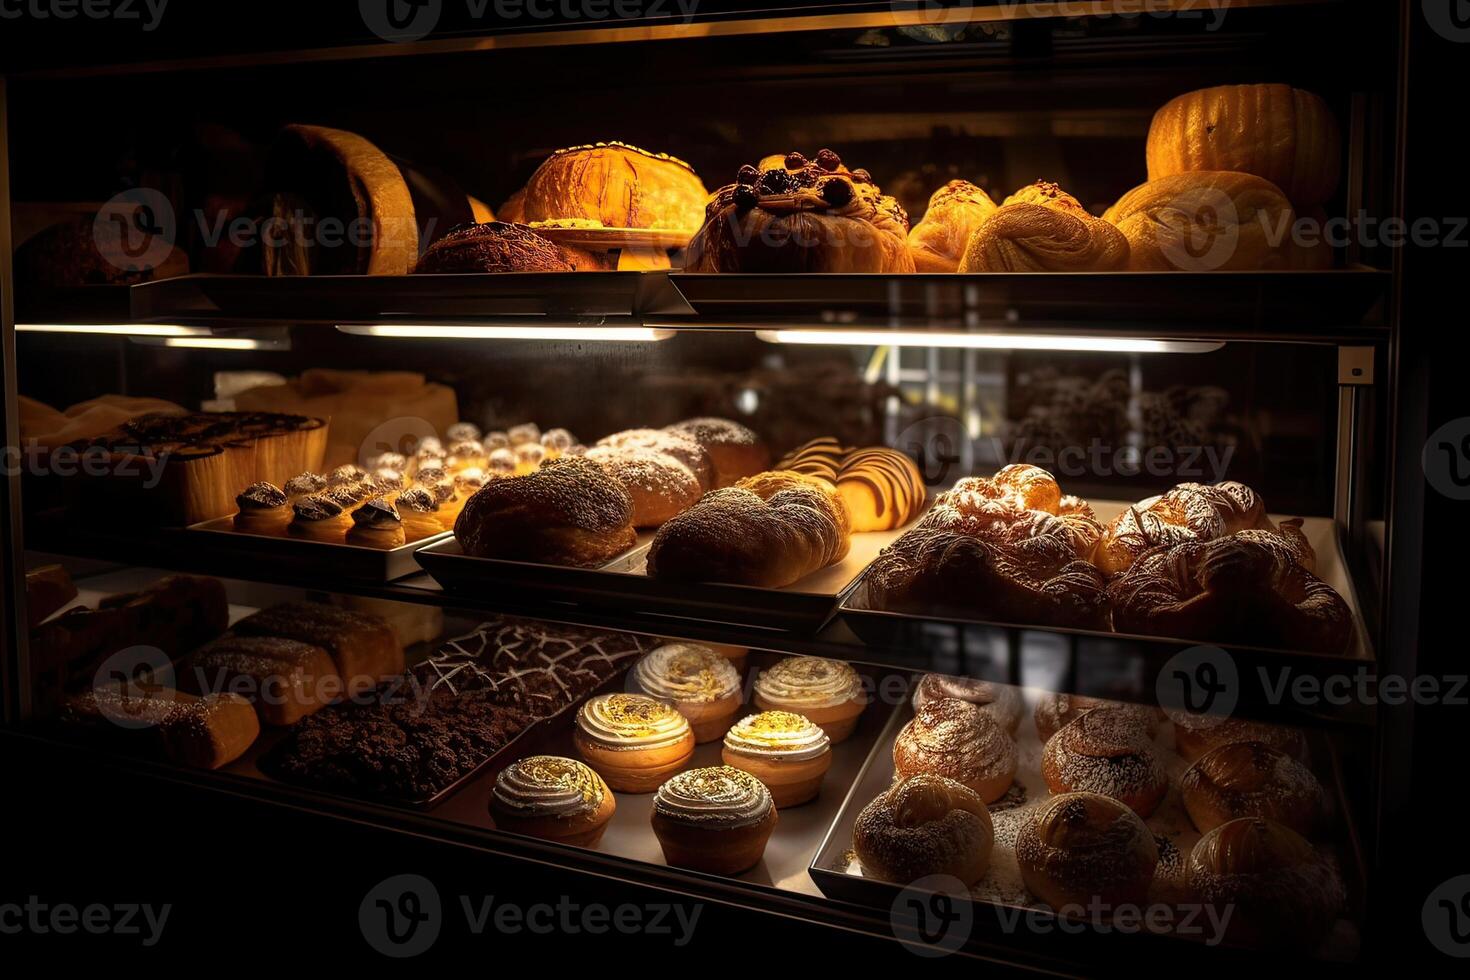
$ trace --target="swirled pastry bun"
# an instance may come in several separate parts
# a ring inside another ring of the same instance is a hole
[[[983,877],[989,867],[994,840],[993,822],[982,798],[969,788],[945,777],[923,774],[900,780],[862,809],[854,825],[853,846],[865,876],[904,885],[932,875],[949,875],[970,886]]]
[[[1158,806],[1168,789],[1168,779],[1164,767],[1135,714],[1107,707],[1099,707],[1085,712],[1062,728],[1045,743],[1042,755],[1042,774],[1053,793],[1084,791],[1112,798],[1135,810],[1141,817],[1148,817]]]
[[[753,703],[759,711],[787,711],[804,716],[822,728],[834,745],[850,736],[868,701],[861,678],[848,663],[809,656],[787,658],[759,673],[754,684]]]
[[[970,239],[997,207],[986,192],[969,181],[953,179],[931,195],[924,217],[909,232],[908,243],[915,265],[915,271],[921,273],[952,273],[957,271],[960,260]]]
[[[778,820],[777,809],[768,788],[751,774],[729,766],[718,766],[681,772],[658,787],[651,816],[652,827],[669,864],[713,874],[736,875],[760,863],[767,842]]]
[[[1308,841],[1291,829],[1268,819],[1248,816],[1219,825],[1202,836],[1188,858],[1188,881],[1205,905],[1233,909],[1226,931],[1227,941],[1248,946],[1279,946],[1311,948],[1322,940],[1345,900],[1342,882],[1333,868]]]
[[[583,763],[570,759],[545,755],[530,757],[513,762],[498,774],[491,798],[491,810],[497,827],[512,832],[585,847],[594,846],[600,839],[616,808],[614,795],[599,775]]]
[[[996,801],[1010,788],[1017,770],[1017,747],[1010,737],[992,718],[973,703],[953,698],[940,698],[924,704],[896,738],[892,749],[895,774],[899,778],[922,774],[944,776],[972,789],[987,803]]]
[[[1112,907],[1127,904],[1144,905],[1159,858],[1156,840],[1137,813],[1114,799],[1089,792],[1072,792],[1044,800],[1022,826],[1016,842],[1016,856],[1028,891],[1060,913],[1072,905],[1085,909],[1093,902]]]
[[[677,643],[658,647],[643,657],[633,669],[632,679],[640,691],[654,698],[668,702],[688,720],[697,742],[702,743],[722,738],[739,710],[741,702],[741,678],[728,659],[708,647],[697,644]]]
[[[722,758],[726,765],[749,772],[768,787],[777,806],[782,809],[807,802],[817,796],[823,776],[831,765],[830,739],[822,729],[802,715],[780,711],[769,711],[748,716],[735,724],[724,736]]]
[[[632,793],[650,793],[667,777],[687,764],[694,751],[695,739],[687,720],[669,704],[641,694],[613,693],[590,698],[578,711],[573,737],[578,754],[615,790]]]
[[[928,702],[944,698],[954,698],[974,704],[987,714],[1008,733],[1014,734],[1019,725],[1024,706],[1019,690],[1011,686],[972,678],[938,674],[925,674],[915,687],[912,703],[916,712]]]
[[[1092,215],[1073,197],[1051,182],[1039,181],[1008,197],[1002,205],[987,217],[970,238],[958,265],[959,272],[1106,271],[1121,269],[1128,264],[1129,242],[1114,224]]]
[[[1196,828],[1203,833],[1231,820],[1246,817],[1267,817],[1309,838],[1320,827],[1325,807],[1325,795],[1321,785],[1309,769],[1288,755],[1263,743],[1247,741],[1218,746],[1197,759],[1181,778],[1181,791],[1185,807]]]

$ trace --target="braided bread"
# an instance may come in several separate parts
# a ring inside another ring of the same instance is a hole
[[[1194,540],[1152,548],[1107,586],[1114,628],[1122,632],[1333,653],[1342,653],[1351,636],[1351,614],[1340,595],[1304,567],[1290,540],[1271,531],[1245,530],[1209,541]]]
[[[1301,520],[1284,521],[1279,528],[1266,516],[1264,502],[1251,488],[1238,482],[1228,481],[1214,486],[1195,483],[1180,484],[1161,495],[1140,502],[1117,516],[1105,530],[1094,559],[1105,575],[1114,576],[1127,569],[1143,553],[1155,547],[1193,541],[1209,541],[1244,530],[1276,532],[1307,570],[1312,570],[1315,556],[1300,528]]]
[[[959,272],[1090,271],[1106,271],[1126,267],[1129,253],[1129,242],[1114,225],[1087,212],[1080,203],[1053,183],[1039,181],[1008,197],[999,209],[990,214],[970,238],[958,265]]]
[[[845,506],[830,485],[814,477],[787,471],[772,471],[742,479],[733,486],[705,494],[694,507],[664,524],[658,531],[648,553],[647,572],[650,577],[694,581],[715,581],[780,589],[848,555],[850,526]]]

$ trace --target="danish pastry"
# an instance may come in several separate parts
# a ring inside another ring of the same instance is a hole
[[[833,484],[846,505],[854,532],[888,530],[903,526],[916,516],[926,500],[926,489],[917,465],[905,454],[884,447],[844,448],[834,438],[819,438],[802,445],[777,463],[776,470],[791,470],[822,478]]]
[[[957,271],[960,260],[970,239],[983,223],[996,209],[995,203],[984,190],[966,180],[951,180],[931,195],[924,217],[909,231],[908,242],[917,273],[952,273]]]

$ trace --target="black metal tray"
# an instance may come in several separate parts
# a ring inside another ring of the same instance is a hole
[[[421,567],[415,556],[423,548],[451,536],[450,531],[432,535],[391,549],[375,548],[343,543],[313,541],[286,535],[278,536],[257,535],[233,530],[232,516],[160,532],[180,536],[210,550],[217,556],[236,556],[244,563],[264,563],[271,566],[286,566],[298,571],[314,571],[322,573],[324,587],[330,587],[332,580],[346,579],[358,582],[385,583],[421,572]]]
[[[531,323],[553,317],[629,323],[644,311],[687,312],[687,307],[668,285],[665,273],[610,272],[270,277],[261,276],[194,274],[131,287],[131,317],[138,322],[207,322],[211,320],[342,324],[365,323],[448,323],[499,318],[525,318]]]
[[[1358,267],[1328,271],[1019,273],[943,274],[791,274],[783,275],[672,273],[668,279],[695,312],[696,320],[686,325],[849,327],[867,325],[968,325],[1095,332],[1098,328],[1129,333],[1187,334],[1208,339],[1201,326],[1213,326],[1220,337],[1318,338],[1382,327],[1381,305],[1390,283],[1390,273]]]
[[[782,590],[720,583],[680,582],[648,577],[643,570],[651,535],[643,535],[635,548],[600,568],[578,568],[465,556],[456,539],[443,540],[418,552],[418,563],[448,591],[482,596],[491,593],[524,594],[542,600],[676,618],[687,618],[782,631],[819,629],[829,621],[848,592],[856,587],[867,564],[897,532],[874,532],[885,540],[858,545],[855,540],[869,535],[854,535],[855,544],[848,558]]]

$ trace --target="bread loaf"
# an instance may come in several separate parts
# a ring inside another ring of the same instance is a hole
[[[1276,269],[1310,261],[1305,252],[1294,260],[1291,231],[1296,218],[1284,194],[1267,180],[1245,173],[1215,171],[1178,174],[1149,181],[1128,192],[1103,215],[1124,235],[1129,245],[1127,268],[1137,271],[1199,271]]]
[[[1051,182],[1039,181],[1008,197],[971,235],[957,268],[961,272],[1106,271],[1123,268],[1128,262],[1129,242],[1111,224],[1090,214],[1074,197]]]

